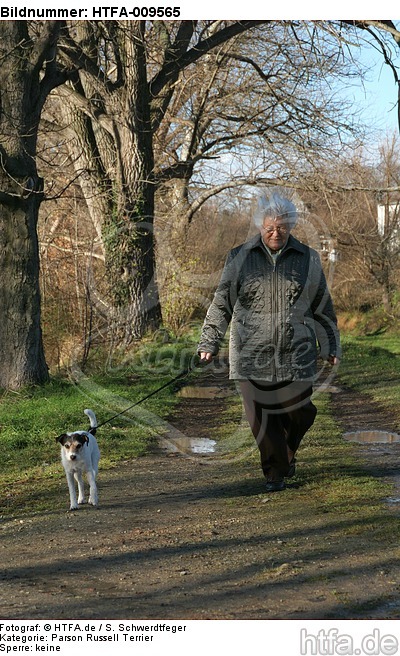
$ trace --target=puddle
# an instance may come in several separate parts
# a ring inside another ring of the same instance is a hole
[[[388,504],[392,506],[396,506],[396,510],[400,509],[399,508],[400,500],[400,477],[399,475],[395,475],[391,477],[391,481],[393,484],[394,490],[393,488],[394,496],[387,497],[385,500]]]
[[[399,504],[400,502],[400,497],[387,497],[386,500],[387,503],[392,504]]]
[[[186,436],[178,437],[177,438],[161,439],[158,446],[166,453],[182,453],[188,455],[209,455],[215,453],[217,444],[216,441],[206,438],[191,438]]]
[[[325,387],[322,386],[321,391],[322,391],[333,394],[337,394],[342,392],[342,388],[339,387],[334,385],[328,385]],[[316,392],[317,390],[319,388],[316,388]]]
[[[355,442],[365,444],[385,444],[400,443],[400,435],[396,433],[384,431],[376,430],[360,430],[353,432],[348,432],[343,435],[343,438],[347,441]]]
[[[213,386],[185,386],[178,392],[178,396],[184,398],[208,399],[219,398],[224,398],[235,394],[235,390],[230,389],[225,387]]]
[[[343,438],[348,442],[356,442],[359,444],[364,444],[369,445],[368,453],[372,458],[377,457],[379,462],[382,457],[390,458],[391,465],[394,457],[398,459],[398,448],[384,448],[385,445],[400,444],[400,435],[389,431],[375,430],[359,430],[349,433],[344,433]],[[400,496],[398,496],[400,489],[400,476],[390,473],[384,478],[393,484],[393,491],[396,496],[386,497],[385,502],[390,506],[398,508],[400,503]]]
[[[400,476],[394,473],[393,465],[397,465],[399,458],[399,450],[395,445],[400,444],[400,435],[394,432],[379,430],[360,430],[352,432],[347,432],[342,437],[347,441],[367,445],[369,454],[378,458],[378,467],[387,467],[390,461],[390,470],[385,476],[385,480],[393,485],[394,496],[383,499],[389,506],[394,507],[398,512],[400,501]]]

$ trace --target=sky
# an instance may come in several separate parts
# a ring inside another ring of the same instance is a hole
[[[343,93],[349,97],[354,98],[354,102],[361,108],[366,122],[382,130],[382,133],[388,132],[399,131],[397,115],[397,88],[392,70],[383,61],[383,57],[377,53],[372,49],[368,49],[361,58],[362,62],[372,67],[366,75],[366,80],[354,83],[350,89]],[[400,57],[397,57],[396,62],[399,78],[400,76]]]

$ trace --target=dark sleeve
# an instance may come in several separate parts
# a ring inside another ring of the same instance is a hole
[[[198,352],[202,351],[209,352],[216,355],[230,323],[237,298],[238,278],[238,249],[233,249],[228,255],[223,270],[220,281],[214,295],[213,300],[206,314],[198,347]]]
[[[325,359],[330,355],[341,357],[340,337],[337,325],[337,320],[331,296],[318,254],[312,251],[310,259],[310,274],[312,281],[312,285],[313,293],[311,299],[311,311],[314,319],[316,335],[320,348],[321,357]]]

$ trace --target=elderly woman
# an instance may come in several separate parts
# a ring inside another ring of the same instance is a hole
[[[285,488],[285,479],[295,474],[295,454],[303,437],[314,421],[317,411],[311,399],[317,368],[318,353],[332,365],[339,363],[340,348],[336,317],[318,253],[291,235],[298,216],[295,204],[274,192],[260,198],[258,214],[254,220],[260,232],[255,237],[230,251],[225,264],[220,282],[205,319],[198,349],[202,361],[210,361],[217,354],[230,322],[230,378],[238,381],[247,418],[260,451],[262,468],[266,479],[267,491],[279,491]]]

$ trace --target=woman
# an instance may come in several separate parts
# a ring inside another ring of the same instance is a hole
[[[311,400],[313,382],[316,376],[318,354],[332,365],[339,364],[340,344],[336,317],[318,253],[295,238],[290,234],[296,224],[298,216],[295,205],[285,197],[273,193],[260,198],[258,213],[254,220],[260,232],[253,238],[229,252],[219,284],[206,316],[198,348],[201,360],[210,361],[216,354],[230,322],[230,378],[238,380],[247,417],[260,451],[262,468],[267,482],[267,491],[279,491],[285,488],[284,478],[295,474],[295,454],[303,437],[314,421],[317,411]]]

